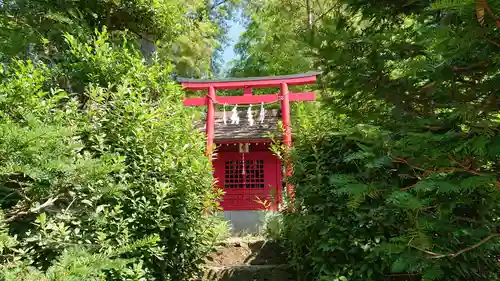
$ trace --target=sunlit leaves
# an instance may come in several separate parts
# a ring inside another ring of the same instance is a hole
[[[65,271],[85,279],[87,275],[106,277],[101,271],[114,271],[106,280],[151,280],[160,276],[177,280],[189,279],[198,269],[199,261],[212,245],[208,242],[224,231],[224,224],[219,224],[217,219],[205,215],[203,211],[215,209],[215,200],[218,195],[212,192],[213,183],[211,165],[204,153],[203,137],[194,131],[188,114],[182,107],[182,92],[171,78],[171,68],[153,63],[147,65],[133,48],[121,49],[109,39],[109,32],[97,32],[91,41],[82,41],[76,36],[66,34],[65,38],[71,49],[63,60],[48,67],[41,62],[16,61],[6,65],[0,85],[0,106],[2,110],[0,121],[0,187],[2,208],[11,222],[9,232],[21,234],[14,256],[46,270],[48,277]],[[65,70],[73,86],[79,85],[84,92],[83,100],[61,89],[53,81],[61,70]],[[122,255],[132,258],[126,261],[119,259]],[[18,264],[18,270],[24,270],[23,264]],[[74,250],[75,244],[83,249]]]

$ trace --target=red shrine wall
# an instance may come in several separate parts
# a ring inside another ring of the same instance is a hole
[[[222,152],[239,152],[239,145],[241,144],[248,143],[249,145],[249,152],[260,151],[270,151],[271,146],[271,142],[269,141],[265,141],[253,142],[249,141],[247,142],[237,142],[217,143],[216,146],[216,154]]]
[[[239,210],[252,210],[277,209],[277,207],[282,195],[282,166],[281,162],[270,150],[269,142],[265,143],[248,143],[248,152],[240,153],[240,143],[221,143],[217,144],[216,153],[213,162],[218,187],[223,189],[225,193],[221,203],[222,208],[226,211]]]

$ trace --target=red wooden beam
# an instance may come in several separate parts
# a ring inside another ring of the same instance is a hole
[[[211,86],[208,91],[207,108],[206,130],[207,138],[206,143],[207,147],[206,148],[206,152],[210,160],[211,158],[212,160],[213,146],[214,137],[215,125],[215,106],[213,100],[214,100],[216,96],[215,89]]]
[[[291,96],[287,95],[288,91],[288,85],[285,83],[281,83],[280,87],[281,107],[283,127],[283,138],[287,153],[290,151],[292,144],[291,123],[290,110],[290,97]],[[289,159],[285,159],[285,183],[288,179],[292,174],[292,166]],[[286,188],[289,200],[293,201],[294,197],[294,189],[292,185],[286,182]]]
[[[206,90],[210,87],[214,87],[215,89],[226,90],[243,88],[247,87],[252,88],[280,87],[283,82],[290,86],[312,84],[316,83],[316,76],[320,74],[317,72],[309,72],[309,73],[290,75],[279,76],[261,77],[238,78],[234,79],[218,80],[189,79],[179,78],[178,80],[186,90]]]
[[[257,139],[220,139],[214,140],[214,143],[219,144],[217,145],[226,144],[247,143],[272,143],[273,141],[269,138],[259,138]]]
[[[215,102],[218,104],[258,104],[262,102],[267,103],[275,102],[279,101],[279,95],[254,95],[252,96],[219,96],[215,97]],[[314,92],[306,92],[302,93],[289,93],[288,96],[289,101],[311,101],[316,100],[316,96]],[[202,106],[206,104],[207,97],[199,97],[197,98],[186,98],[183,102],[185,106]]]

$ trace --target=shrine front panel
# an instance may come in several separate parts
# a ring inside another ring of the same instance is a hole
[[[256,151],[247,153],[231,152],[220,152],[214,161],[215,175],[217,181],[218,187],[223,189],[225,194],[220,204],[224,210],[251,210],[276,209],[277,205],[281,196],[281,164],[277,157],[273,155],[271,151]]]

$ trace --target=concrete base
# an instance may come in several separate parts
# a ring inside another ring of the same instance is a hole
[[[224,211],[223,216],[224,220],[228,221],[231,227],[232,234],[244,233],[247,234],[256,234],[261,232],[265,224],[266,214],[270,211],[259,211],[253,210],[251,211]]]

